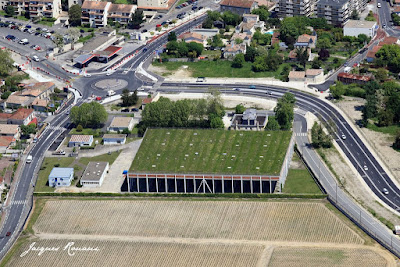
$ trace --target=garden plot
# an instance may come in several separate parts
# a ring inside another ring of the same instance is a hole
[[[155,237],[248,240],[298,242],[316,242],[350,244],[363,244],[365,240],[352,230],[321,202],[263,202],[189,201],[145,201],[141,200],[133,201],[103,200],[92,201],[66,200],[60,201],[48,200],[45,205],[33,228],[36,233],[129,236]]]
[[[206,173],[210,174],[214,173],[227,174],[266,174],[275,175],[279,174],[290,140],[292,133],[279,131],[260,131],[256,132],[250,131],[202,130],[196,129],[187,130],[177,129],[149,129],[133,162],[130,170],[135,172],[192,173]]]
[[[296,248],[278,247],[280,248],[275,248],[268,266],[273,267],[317,267],[324,266],[324,267],[335,266],[370,267],[383,267],[388,265],[388,261],[379,254],[369,249],[355,249],[321,248]]]
[[[168,267],[172,266],[179,267],[188,266],[192,267],[201,266],[229,267],[234,266],[241,267],[256,266],[256,265],[264,246],[233,245],[217,244],[190,244],[168,243],[138,242],[105,241],[89,240],[80,240],[74,241],[74,247],[89,247],[98,248],[98,251],[81,251],[72,256],[68,255],[68,249],[64,251],[64,247],[72,240],[65,239],[57,240],[36,239],[29,242],[25,242],[16,252],[6,266],[38,266],[42,267],[85,266],[89,267],[108,266],[112,266],[129,267],[133,266],[160,267]],[[36,242],[35,247],[59,247],[60,249],[54,252],[46,252],[39,257],[37,252],[30,252],[21,258],[20,255],[27,250],[32,242]]]

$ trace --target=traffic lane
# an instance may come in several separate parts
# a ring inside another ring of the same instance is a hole
[[[65,71],[61,69],[61,67],[57,65],[50,60],[48,60],[44,58],[40,58],[40,60],[39,62],[31,61],[31,66],[34,67],[38,67],[58,77],[60,77],[63,79],[68,80],[72,78],[65,72]]]

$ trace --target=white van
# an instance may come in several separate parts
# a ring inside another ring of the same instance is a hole
[[[26,163],[31,163],[33,158],[32,155],[28,155],[27,160],[26,158]]]
[[[29,43],[28,39],[22,39],[17,43],[21,44],[25,44],[23,45],[29,44]]]
[[[344,70],[345,73],[350,73],[350,72],[352,68],[350,67],[345,67]]]
[[[115,91],[111,90],[108,90],[107,95],[107,96],[111,96],[115,95]]]

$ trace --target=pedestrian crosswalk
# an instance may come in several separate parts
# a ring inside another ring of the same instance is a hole
[[[305,132],[303,133],[295,133],[295,136],[307,136],[307,133]]]
[[[60,126],[51,126],[47,128],[49,128],[49,130],[57,131],[55,130],[64,130],[64,128]]]
[[[15,200],[17,201],[13,201],[12,200],[11,205],[25,205],[27,203],[26,200]]]

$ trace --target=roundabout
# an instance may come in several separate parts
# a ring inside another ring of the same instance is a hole
[[[128,81],[118,78],[110,78],[108,79],[103,79],[96,82],[92,84],[92,87],[94,87],[94,89],[107,90],[120,90],[126,88],[128,85]]]

